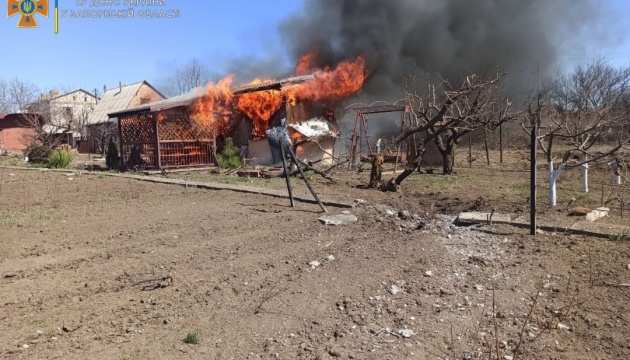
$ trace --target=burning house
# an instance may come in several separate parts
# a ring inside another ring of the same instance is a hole
[[[298,75],[281,80],[256,80],[249,84],[235,89],[231,87],[232,76],[228,77],[203,89],[196,89],[184,95],[108,114],[110,118],[118,121],[122,165],[128,168],[151,169],[157,170],[176,168],[215,165],[216,154],[221,152],[228,136],[253,165],[277,165],[280,160],[273,148],[273,142],[268,141],[267,132],[277,126],[284,120],[298,157],[313,163],[332,163],[335,139],[338,135],[335,112],[342,100],[360,90],[366,77],[363,59],[358,57],[354,62],[341,63],[334,69],[309,69],[309,75],[298,69]]]

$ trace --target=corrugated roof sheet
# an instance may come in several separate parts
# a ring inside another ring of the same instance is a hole
[[[109,112],[107,116],[116,117],[122,114],[145,111],[157,111],[164,110],[181,106],[187,106],[193,103],[197,99],[204,95],[206,91],[205,87],[197,87],[187,93],[162,100],[130,108],[122,109],[115,111]]]
[[[88,124],[95,124],[108,121],[109,120],[108,113],[127,109],[129,105],[145,81],[136,83],[120,87],[117,87],[107,90],[88,118]]]

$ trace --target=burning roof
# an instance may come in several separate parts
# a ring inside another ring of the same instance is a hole
[[[286,103],[294,106],[299,100],[328,107],[360,91],[367,76],[364,58],[358,57],[352,61],[341,62],[334,68],[317,69],[311,66],[312,53],[308,53],[300,60],[296,69],[296,76],[279,80],[265,79],[257,79],[246,85],[233,89],[232,84],[233,74],[215,83],[209,83],[205,90],[198,88],[187,94],[138,107],[108,114],[112,118],[140,112],[157,112],[178,107],[187,107],[190,118],[197,122],[209,125],[216,124],[219,132],[233,119],[234,114],[243,113],[253,122],[255,135],[264,136],[270,119]]]

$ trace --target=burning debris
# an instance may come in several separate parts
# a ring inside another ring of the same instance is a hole
[[[300,135],[298,138],[303,138],[316,140],[320,138],[329,137],[339,137],[339,132],[338,128],[328,121],[321,117],[316,118],[312,119],[302,122],[288,125],[288,127],[296,132]],[[296,138],[293,135],[292,138]]]
[[[328,68],[320,69],[313,68],[309,69],[310,75],[294,77],[283,81],[263,80],[257,79],[240,89],[230,90],[233,74],[215,84],[209,84],[205,95],[199,98],[193,106],[193,117],[213,121],[221,118],[222,114],[233,114],[240,112],[249,118],[254,124],[254,136],[264,136],[270,120],[281,108],[284,103],[294,107],[299,102],[307,102],[324,106],[336,103],[360,91],[367,76],[365,69],[365,62],[362,57],[358,57],[353,61],[342,62],[333,69]],[[298,69],[298,74],[305,72],[305,64],[309,64],[308,60],[301,60]],[[289,123],[307,119],[288,119]],[[307,59],[309,54],[303,58]]]

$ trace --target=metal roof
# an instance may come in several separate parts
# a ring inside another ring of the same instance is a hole
[[[148,111],[159,111],[182,106],[187,106],[193,103],[197,99],[203,96],[206,92],[205,87],[198,87],[185,94],[180,95],[150,103],[130,108],[121,109],[116,111],[112,111],[108,113],[108,117],[117,117],[123,114]]]
[[[144,83],[150,86],[146,81],[113,88],[106,91],[101,99],[90,114],[87,123],[90,124],[95,124],[105,122],[109,120],[109,113],[120,111],[127,109],[129,105],[138,92],[140,88]]]
[[[160,111],[182,106],[189,106],[196,100],[202,97],[206,94],[206,87],[198,87],[185,94],[131,108],[127,108],[108,112],[108,117],[117,117],[124,114],[128,114],[140,112],[149,112]],[[293,77],[280,80],[267,82],[254,85],[247,85],[231,91],[234,95],[274,89],[280,90],[282,86],[287,84],[303,82],[307,80],[313,79],[316,75],[305,75],[303,76]]]
[[[298,83],[306,81],[315,78],[315,75],[304,75],[302,76],[292,77],[280,80],[272,81],[254,85],[247,85],[237,89],[232,92],[235,94],[239,94],[260,91],[276,89],[274,90],[280,90],[284,84]]]

